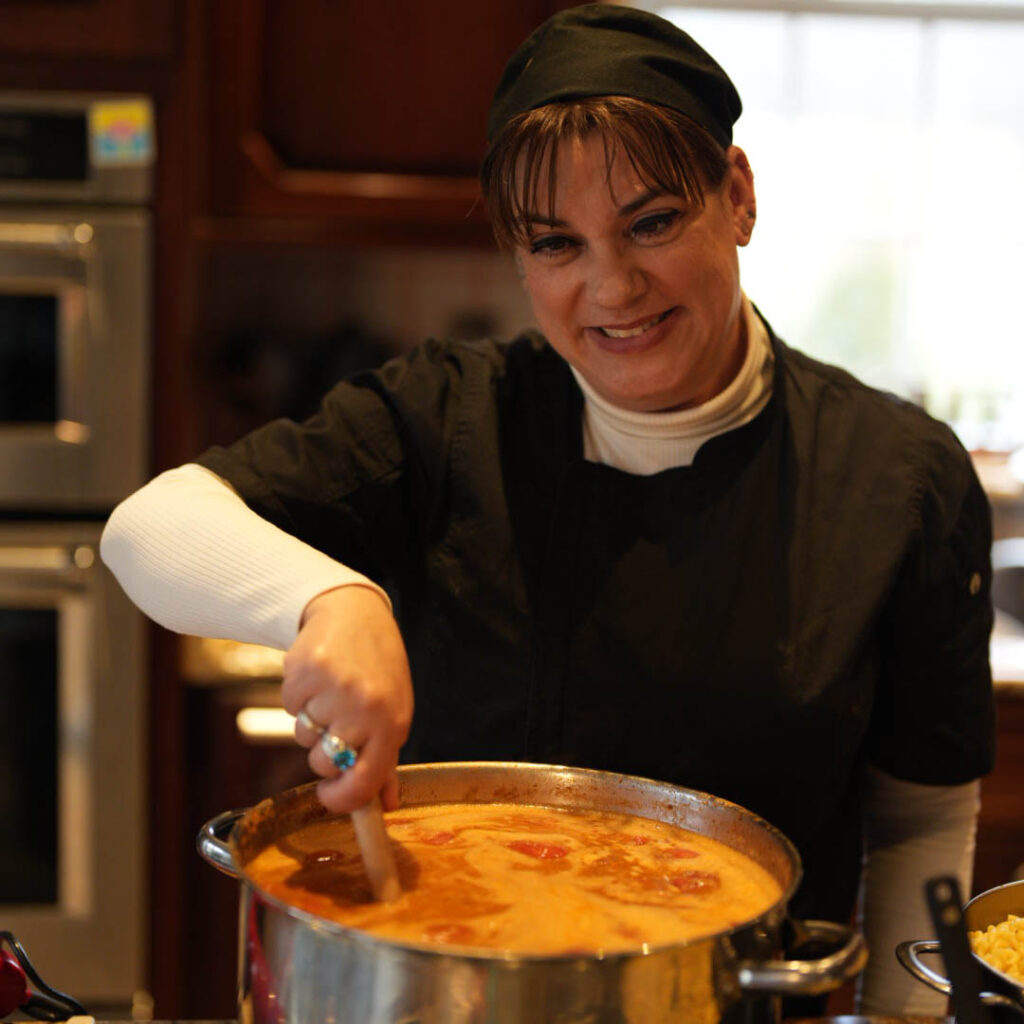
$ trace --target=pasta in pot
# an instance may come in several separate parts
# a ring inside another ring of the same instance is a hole
[[[1006,920],[989,926],[984,930],[969,931],[968,936],[973,952],[991,966],[1019,984],[1024,985],[1024,916],[1010,914]]]
[[[755,860],[717,840],[667,823],[625,814],[506,804],[440,804],[407,808],[384,816],[394,846],[403,895],[389,905],[373,902],[349,819],[341,818],[308,825],[276,841],[247,863],[247,876],[264,891],[290,905],[381,937],[431,946],[496,949],[533,955],[627,951],[715,934],[751,920],[775,904],[782,896],[780,884]]]

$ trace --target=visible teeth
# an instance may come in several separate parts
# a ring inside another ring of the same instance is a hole
[[[638,336],[661,321],[666,314],[661,314],[651,320],[634,328],[623,330],[619,330],[605,327],[599,328],[607,337],[617,339],[628,338]]]

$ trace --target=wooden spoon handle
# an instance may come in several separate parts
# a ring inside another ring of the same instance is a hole
[[[375,898],[382,902],[393,902],[401,893],[392,846],[384,825],[382,807],[377,796],[364,807],[350,812],[365,867]]]

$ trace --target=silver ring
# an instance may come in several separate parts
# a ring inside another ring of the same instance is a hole
[[[358,755],[356,749],[334,734],[324,731],[320,740],[320,748],[338,770],[343,773],[351,768],[356,762]]]
[[[326,731],[325,727],[314,721],[310,716],[304,706],[296,716],[296,721],[310,731],[323,735]]]

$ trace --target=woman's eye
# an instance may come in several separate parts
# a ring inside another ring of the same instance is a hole
[[[551,256],[557,256],[569,252],[575,244],[572,239],[565,236],[551,235],[535,239],[530,244],[530,251],[532,255]]]
[[[665,233],[681,216],[680,211],[671,210],[644,216],[634,223],[631,229],[633,236],[643,240],[654,239]]]

